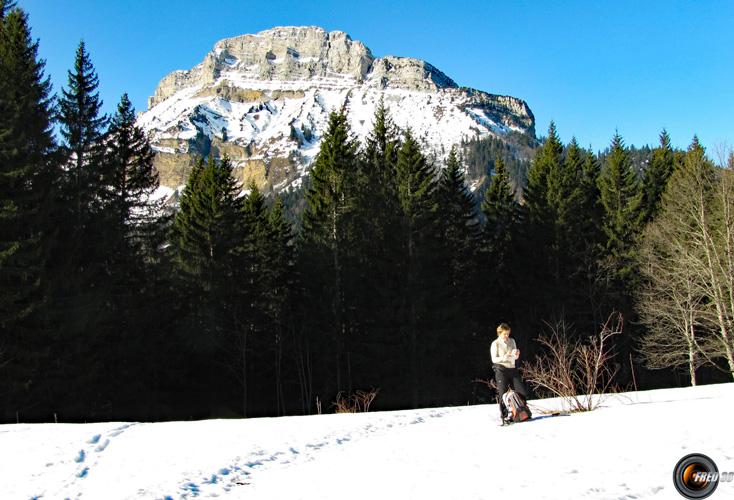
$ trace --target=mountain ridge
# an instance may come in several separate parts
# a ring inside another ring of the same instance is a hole
[[[361,140],[369,133],[372,118],[379,101],[384,103],[397,126],[403,129],[410,127],[430,156],[442,161],[451,148],[463,140],[515,131],[535,136],[534,116],[526,103],[515,97],[490,94],[480,90],[463,87],[428,62],[408,57],[389,56],[375,58],[367,46],[342,31],[328,31],[316,26],[289,26],[227,38],[217,42],[201,63],[189,70],[174,71],[162,79],[149,100],[149,109],[140,115],[138,122],[147,133],[156,152],[156,163],[163,185],[173,188],[183,184],[197,156],[228,156],[233,160],[237,177],[242,183],[255,182],[261,189],[278,191],[299,185],[318,150],[331,111],[345,106],[353,133]]]

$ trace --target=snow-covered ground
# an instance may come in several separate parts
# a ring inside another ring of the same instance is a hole
[[[531,401],[536,420],[499,428],[497,405],[427,409],[414,411],[240,420],[218,420],[193,422],[12,425],[0,425],[0,498],[88,499],[221,497],[251,499],[559,499],[680,499],[671,479],[677,460],[690,453],[703,453],[715,461],[720,471],[734,471],[734,437],[730,415],[734,405],[734,383],[699,387],[630,393],[608,398],[595,412],[552,417],[541,413],[559,407],[556,400]],[[734,498],[734,483],[721,483],[711,498]]]

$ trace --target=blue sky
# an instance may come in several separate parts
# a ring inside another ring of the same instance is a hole
[[[114,2],[85,0],[18,0],[18,4],[29,13],[33,36],[40,40],[40,51],[57,92],[65,83],[79,40],[84,39],[99,75],[106,112],[112,112],[122,93],[127,92],[136,108],[142,112],[160,79],[175,69],[188,69],[198,64],[219,39],[285,25],[317,25],[329,30],[343,30],[370,48],[375,56],[396,55],[427,60],[461,85],[524,99],[535,114],[537,134],[544,134],[553,119],[564,142],[575,136],[582,145],[603,150],[617,129],[628,145],[656,144],[662,127],[668,130],[675,146],[686,147],[695,133],[710,151],[720,144],[734,144],[734,1],[524,1],[377,1],[369,2],[286,0],[253,1],[239,0],[194,1],[132,0]]]

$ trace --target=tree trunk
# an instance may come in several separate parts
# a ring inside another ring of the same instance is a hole
[[[243,332],[242,353],[242,408],[243,418],[247,418],[247,400],[248,394],[247,371],[247,343],[248,333],[247,329]]]
[[[688,363],[691,386],[697,386],[696,377],[696,353],[697,351],[694,340],[695,338],[695,334],[693,325],[692,323],[689,325],[690,337],[688,344]]]

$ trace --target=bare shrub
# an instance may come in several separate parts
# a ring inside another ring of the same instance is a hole
[[[346,396],[341,392],[337,394],[336,400],[332,405],[335,409],[335,413],[353,413],[368,412],[371,404],[377,396],[379,392],[379,389],[372,389],[368,391],[364,391],[358,390],[350,396]]]
[[[612,343],[612,338],[622,332],[623,321],[620,313],[611,314],[599,334],[584,341],[577,339],[571,339],[566,324],[562,321],[551,327],[550,335],[540,337],[536,340],[546,349],[546,353],[539,356],[531,363],[523,367],[523,376],[538,392],[561,398],[568,409],[572,411],[592,411],[601,404],[603,395],[612,390],[612,382],[617,370],[610,367],[609,362],[615,355]]]

